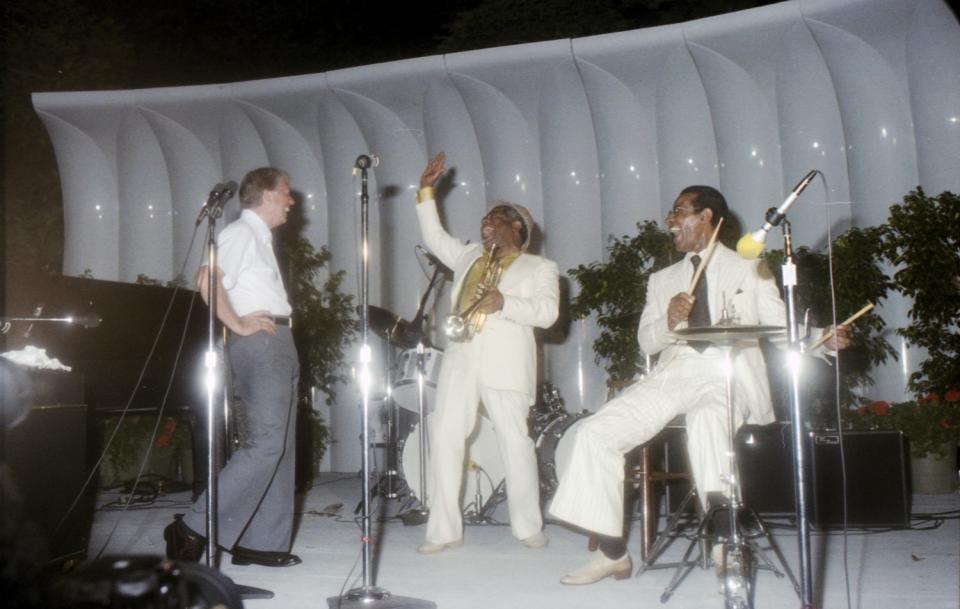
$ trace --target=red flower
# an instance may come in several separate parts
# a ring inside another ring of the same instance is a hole
[[[889,402],[884,401],[874,401],[868,405],[869,411],[873,414],[877,416],[886,416],[890,408]]]
[[[960,390],[953,389],[946,392],[944,397],[945,401],[950,402],[956,402],[960,401]]]
[[[943,429],[948,431],[951,427],[950,423],[946,417],[943,417],[939,422],[939,426]]]
[[[169,444],[173,437],[177,424],[176,420],[173,418],[167,418],[164,423],[163,428],[156,438],[155,445],[158,448],[164,448]]]
[[[857,408],[857,411],[858,415],[864,415],[867,413],[868,407],[864,405]]]
[[[922,404],[939,401],[939,395],[936,393],[930,393],[925,396],[919,397],[917,399],[917,404]]]

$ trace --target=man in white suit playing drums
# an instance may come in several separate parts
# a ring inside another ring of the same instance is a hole
[[[621,579],[629,576],[633,567],[626,547],[623,498],[625,453],[653,438],[676,415],[685,414],[689,463],[701,502],[711,493],[728,491],[725,483],[728,437],[722,350],[710,345],[680,342],[671,332],[689,321],[690,326],[710,325],[720,319],[724,311],[742,325],[785,326],[785,308],[774,279],[763,261],[747,261],[719,243],[710,257],[705,251],[719,221],[729,212],[723,194],[708,186],[690,186],[680,193],[666,219],[676,250],[685,255],[681,261],[651,275],[638,330],[638,342],[643,353],[660,356],[654,370],[582,422],[575,435],[569,465],[561,472],[559,486],[549,510],[552,515],[597,535],[600,548],[586,565],[560,578],[563,584],[590,584],[609,576]],[[733,361],[733,397],[739,423],[767,424],[775,421],[766,369],[759,346],[753,345],[736,350]],[[699,299],[686,292],[701,258],[709,259],[697,287],[703,290]],[[831,350],[848,345],[846,329],[840,326],[837,337],[826,343]]]
[[[454,271],[451,313],[461,314],[468,329],[463,339],[449,343],[439,372],[435,412],[431,415],[428,484],[429,515],[425,542],[418,546],[417,552],[429,555],[464,543],[460,498],[467,438],[476,424],[480,401],[493,425],[506,474],[507,496],[512,534],[529,548],[541,548],[548,543],[542,529],[538,474],[533,441],[529,438],[526,419],[529,407],[534,403],[537,368],[534,327],[548,328],[557,319],[559,294],[558,271],[555,262],[526,252],[534,225],[528,210],[518,204],[495,200],[481,222],[481,243],[465,243],[447,233],[439,221],[433,187],[444,171],[444,156],[442,152],[429,161],[421,177],[416,209],[423,240],[434,255]]]

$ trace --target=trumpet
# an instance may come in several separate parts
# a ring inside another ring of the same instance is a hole
[[[444,333],[451,340],[457,342],[469,342],[482,328],[486,318],[486,314],[478,311],[479,304],[488,290],[497,286],[502,272],[502,266],[499,260],[495,258],[496,244],[490,248],[489,258],[478,282],[473,302],[461,312],[447,316],[444,323]]]

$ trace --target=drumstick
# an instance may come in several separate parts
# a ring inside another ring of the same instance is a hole
[[[702,273],[710,259],[715,248],[718,235],[724,219],[721,217],[708,243],[703,257],[694,274],[687,293],[691,296]]]
[[[874,307],[874,303],[869,303],[854,314],[842,322],[839,326],[847,326],[863,315],[870,311]],[[805,351],[811,351],[817,348],[831,338],[835,333],[833,328],[830,331],[823,335]]]

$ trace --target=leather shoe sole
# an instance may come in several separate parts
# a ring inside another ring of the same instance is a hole
[[[283,552],[263,551],[254,550],[240,547],[235,547],[232,551],[231,564],[240,566],[253,565],[272,567],[287,567],[301,564],[302,560],[295,554]]]
[[[207,539],[195,533],[182,522],[182,514],[174,515],[174,521],[165,528],[163,534],[166,544],[166,554],[168,559],[189,562],[198,562],[203,555]]]

